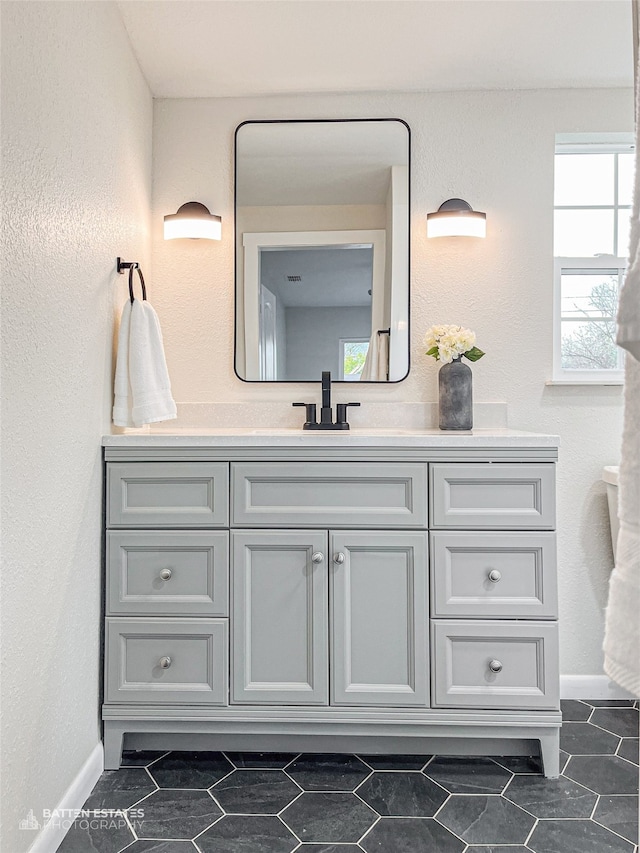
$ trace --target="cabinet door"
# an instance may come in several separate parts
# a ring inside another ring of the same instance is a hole
[[[341,705],[422,706],[428,705],[428,654],[427,543],[426,533],[404,532],[347,531],[331,533],[331,562],[330,575],[332,611],[331,622],[332,704]]]
[[[232,607],[233,627],[233,673],[232,698],[235,703],[279,704],[284,705],[328,704],[328,628],[327,531],[250,531],[233,533]]]

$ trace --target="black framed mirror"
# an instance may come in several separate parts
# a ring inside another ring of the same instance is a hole
[[[336,382],[398,382],[407,376],[409,367],[410,129],[401,119],[343,119],[337,120],[246,121],[235,132],[235,373],[244,381],[264,382],[319,381],[322,370],[329,370]]]

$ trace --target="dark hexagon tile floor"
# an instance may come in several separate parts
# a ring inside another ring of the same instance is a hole
[[[281,817],[283,821],[301,841],[318,843],[357,842],[379,817],[377,813],[352,793],[344,792],[306,792],[282,812]]]
[[[287,766],[287,772],[298,784],[303,790],[312,791],[353,791],[371,773],[371,769],[358,758],[352,755],[332,754],[327,755],[317,754],[302,754],[293,762]]]
[[[562,702],[564,720],[559,780],[545,780],[538,756],[498,756],[491,759],[420,755],[323,755],[288,753],[136,751],[124,753],[121,771],[104,772],[86,802],[85,809],[117,809],[109,829],[75,823],[57,853],[295,853],[626,853],[638,853],[638,707],[632,700],[566,700]]]

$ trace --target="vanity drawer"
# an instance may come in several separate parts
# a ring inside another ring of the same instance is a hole
[[[344,527],[423,528],[427,526],[427,464],[311,463],[232,463],[232,522],[234,526],[259,528],[272,526],[291,527]]]
[[[106,641],[107,659],[105,693],[106,701],[118,703],[196,704],[228,705],[228,621],[221,619],[196,619],[107,618],[106,623]]]
[[[227,531],[110,531],[107,535],[108,596],[107,612],[116,615],[228,616],[229,535]]]
[[[443,708],[515,709],[557,709],[559,701],[558,636],[556,623],[436,620],[432,621],[433,674],[434,707]]]
[[[199,462],[195,463],[174,462],[162,463],[145,462],[132,463],[108,463],[107,500],[108,526],[115,528],[181,528],[224,527],[228,525],[228,463]]]
[[[440,617],[509,618],[557,618],[556,559],[555,534],[550,532],[523,533],[515,532],[458,532],[441,531],[431,533],[432,594],[431,598],[432,616]]]
[[[509,464],[499,463],[443,464],[430,464],[431,514],[431,526],[435,528],[542,529],[555,529],[555,468],[553,463],[543,464]]]

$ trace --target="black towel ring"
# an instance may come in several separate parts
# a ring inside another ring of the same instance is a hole
[[[145,281],[141,269],[136,262],[129,267],[129,292],[131,304],[133,304],[135,298],[133,290],[133,278],[134,270],[137,270],[140,280],[143,301],[147,300]]]

